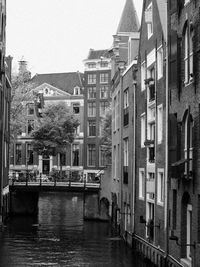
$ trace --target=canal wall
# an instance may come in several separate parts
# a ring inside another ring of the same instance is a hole
[[[84,193],[84,199],[83,203],[84,207],[83,206],[84,212],[84,219],[87,220],[97,220],[108,221],[110,217],[109,216],[109,203],[107,199],[105,198],[101,198],[100,200],[100,194],[94,193]]]
[[[39,193],[37,192],[29,192],[17,191],[13,191],[15,192],[10,192],[10,215],[37,215],[38,213],[38,205]]]

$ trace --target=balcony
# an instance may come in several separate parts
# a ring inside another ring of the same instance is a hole
[[[146,139],[144,143],[144,146],[149,147],[154,147],[154,142],[156,141],[152,140]]]
[[[123,169],[123,182],[124,184],[128,184],[128,166],[124,166]]]

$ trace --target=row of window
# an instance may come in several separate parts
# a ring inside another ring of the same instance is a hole
[[[106,61],[100,61],[98,65],[100,65],[101,69],[102,68],[108,67],[108,62]],[[91,62],[87,64],[88,68],[92,69],[97,67],[97,63],[93,62]]]
[[[146,140],[155,141],[155,108],[154,106],[152,113],[149,115],[150,119],[149,117],[146,125],[146,115],[144,112],[141,116],[141,147],[143,147],[145,146],[145,142]],[[162,104],[157,107],[157,141],[159,145],[162,141],[163,137],[163,106]],[[147,130],[146,128],[147,125]]]
[[[147,194],[147,199],[150,200],[155,199],[150,195],[153,193],[148,193],[146,189],[146,185],[148,181],[155,183],[155,173],[151,172],[148,172],[146,177],[144,168],[140,168],[139,171],[139,199],[144,200],[145,198],[145,191]],[[157,204],[163,205],[164,201],[164,170],[162,169],[158,169],[157,176]],[[155,186],[154,183],[153,186]]]
[[[34,153],[33,148],[31,144],[26,144],[26,162],[23,162],[22,157],[22,144],[16,144],[15,148],[14,165],[23,165],[21,164],[28,165],[33,165],[34,163]],[[79,144],[73,144],[72,147],[72,166],[79,166],[80,162],[80,149]],[[59,158],[59,160],[64,166],[66,163],[66,155],[64,154],[61,155],[63,156]]]
[[[96,117],[96,102],[89,102],[88,105],[88,117]],[[100,109],[99,107],[100,112],[100,116],[104,116],[108,107],[109,107],[109,102],[105,101],[104,102],[100,102]]]
[[[103,99],[108,98],[109,94],[108,96],[109,91],[109,87],[107,86],[101,86],[100,91],[100,99]],[[88,99],[95,99],[97,96],[97,92],[96,87],[88,87]]]
[[[96,166],[96,145],[94,144],[88,144],[87,151],[87,165],[91,167]],[[106,166],[107,164],[107,159],[105,151],[105,148],[102,146],[100,146],[99,149],[99,165],[102,166]]]
[[[97,74],[88,74],[87,79],[88,84],[96,84],[97,80]],[[100,76],[100,83],[109,83],[109,73],[101,73]]]

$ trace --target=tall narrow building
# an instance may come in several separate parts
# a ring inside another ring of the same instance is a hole
[[[121,234],[127,239],[131,238],[133,232],[133,201],[134,197],[133,174],[132,162],[134,161],[133,150],[134,150],[133,143],[134,139],[133,132],[133,123],[136,123],[133,119],[134,113],[134,91],[135,89],[133,75],[133,68],[137,62],[139,39],[139,23],[136,11],[132,0],[127,0],[125,4],[119,24],[116,33],[113,37],[113,45],[110,51],[112,60],[112,188],[111,192],[112,196],[112,220],[116,227],[120,225]]]
[[[105,115],[106,111],[110,104],[110,90],[111,68],[111,62],[108,50],[96,50],[90,49],[88,57],[84,61],[85,70],[84,73],[85,84],[84,89],[84,176],[87,181],[94,181],[96,175],[98,175],[102,172],[100,171],[105,169],[108,164],[104,151],[104,147],[102,146],[100,141],[102,133],[102,119]]]
[[[0,30],[0,225],[8,211],[8,198],[9,193],[8,180],[9,158],[9,113],[10,107],[11,85],[11,69],[12,57],[5,57],[6,38],[6,31],[5,33],[6,25],[6,0],[0,0],[0,21],[1,25]]]

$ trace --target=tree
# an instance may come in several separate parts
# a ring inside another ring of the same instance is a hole
[[[36,86],[31,82],[29,81],[25,82],[22,78],[18,76],[14,76],[13,78],[12,76],[12,86],[11,97],[10,118],[10,133],[11,141],[17,140],[17,136],[21,134],[26,125],[26,111],[27,113],[26,107],[26,103],[32,101],[34,101],[34,97],[35,97],[32,89]]]
[[[104,150],[104,152],[108,160],[108,162],[111,162],[112,152],[112,111],[110,106],[106,111],[105,117],[102,120],[102,130],[101,145],[103,146]]]
[[[74,118],[74,117],[69,111],[64,103],[61,102],[57,104],[50,104],[44,107],[41,117],[39,119],[35,129],[32,134],[33,140],[33,148],[37,153],[41,154],[54,155],[59,154],[61,155],[67,151],[67,145],[72,143],[75,135],[75,131],[79,124],[78,120]],[[62,172],[62,160],[60,160],[60,172]]]

